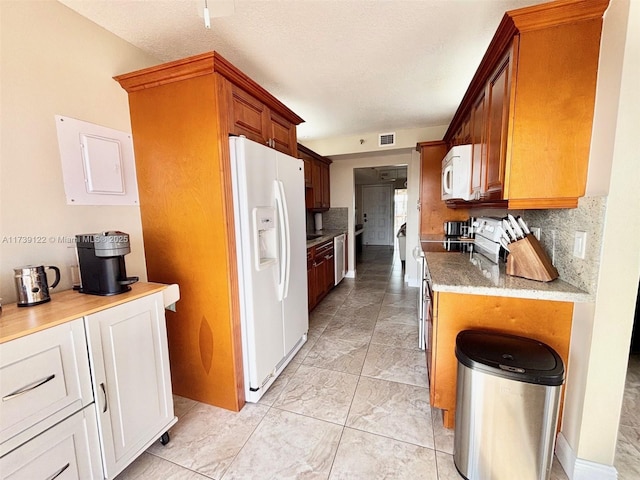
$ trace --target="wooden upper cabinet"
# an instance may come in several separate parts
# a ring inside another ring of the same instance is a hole
[[[303,160],[304,164],[304,169],[305,187],[312,187],[312,166],[313,162],[311,158],[307,156],[301,155],[299,151],[299,157]]]
[[[305,186],[307,187],[306,204],[307,209],[319,212],[328,210],[330,207],[330,168],[331,160],[322,156],[302,145],[298,144],[298,155],[305,163]]]
[[[593,116],[603,14],[610,0],[567,0],[560,2],[551,2],[506,12],[443,139],[450,146],[461,142],[467,121],[471,120],[471,142],[474,146],[473,189],[479,196],[479,206],[497,206],[518,209],[551,208],[574,208],[585,193]]]
[[[297,155],[296,140],[296,125],[274,111],[245,91],[234,84],[232,88],[232,108],[230,113],[231,125],[231,133],[238,135],[243,135],[252,140],[269,146],[279,151],[293,156]]]
[[[320,166],[321,184],[321,192],[322,190],[321,199],[321,208],[326,209],[330,208],[330,167],[328,163],[321,162]]]
[[[485,92],[483,91],[473,106],[471,113],[471,133],[472,155],[472,165],[471,190],[474,198],[479,199],[481,195],[486,189],[486,183],[484,173],[486,166],[486,154],[487,150],[484,117],[485,119]]]
[[[279,115],[275,112],[269,110],[269,120],[267,129],[268,137],[271,141],[271,146],[279,151],[293,156],[297,156],[297,147],[296,126]]]
[[[506,156],[506,148],[510,92],[511,64],[511,49],[498,67],[488,83],[486,91],[487,104],[486,121],[486,165],[481,194],[481,198],[496,199],[501,199],[503,190],[505,160]]]
[[[232,103],[231,118],[232,122],[231,133],[238,135],[244,135],[249,139],[262,144],[266,144],[268,138],[265,134],[265,121],[268,114],[266,106],[237,86],[233,85],[231,89],[232,93]]]

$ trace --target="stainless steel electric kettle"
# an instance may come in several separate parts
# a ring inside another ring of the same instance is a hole
[[[60,269],[54,266],[40,266],[29,265],[15,268],[14,269],[14,277],[17,294],[17,306],[21,307],[41,304],[50,301],[49,288],[55,288],[58,284],[60,280]],[[54,270],[55,274],[55,279],[52,285],[49,287],[45,268]]]

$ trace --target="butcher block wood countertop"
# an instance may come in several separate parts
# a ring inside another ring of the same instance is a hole
[[[155,283],[138,282],[132,285],[131,291],[125,293],[109,296],[100,296],[80,293],[74,290],[68,290],[52,294],[50,302],[30,307],[19,307],[15,304],[2,305],[2,312],[0,316],[0,343],[7,342],[42,330],[98,312],[154,293],[163,291],[171,287],[174,293],[171,303],[176,300],[177,286]]]

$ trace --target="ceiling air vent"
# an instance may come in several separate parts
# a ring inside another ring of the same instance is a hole
[[[393,133],[387,133],[379,134],[379,147],[394,146],[395,144],[395,132],[391,132]]]

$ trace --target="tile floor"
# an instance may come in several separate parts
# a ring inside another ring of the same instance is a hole
[[[616,453],[614,465],[618,471],[618,480],[635,480],[640,479],[640,354],[636,353],[630,356],[623,401]]]
[[[246,404],[239,414],[175,396],[175,411],[180,420],[171,431],[171,442],[165,446],[156,443],[119,476],[117,480],[140,479],[204,480],[261,479],[407,479],[460,480],[453,463],[453,432],[443,428],[440,411],[430,407],[424,352],[417,349],[416,303],[418,289],[405,286],[399,261],[387,247],[366,247],[358,267],[358,279],[344,279],[311,314],[308,341],[258,404]],[[621,427],[628,444],[621,442],[621,455],[637,459],[640,433],[640,375],[639,371],[631,388],[637,395],[624,405],[631,421]],[[562,480],[567,478],[556,460],[551,479]]]

